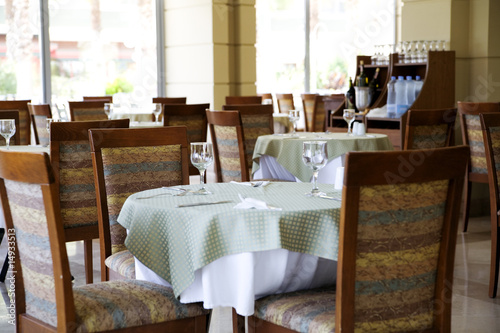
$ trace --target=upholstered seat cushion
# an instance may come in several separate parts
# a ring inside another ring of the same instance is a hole
[[[198,316],[209,313],[199,303],[183,304],[178,301],[170,288],[145,281],[132,280],[106,282],[95,284],[90,284],[74,288],[74,300],[75,300],[77,332],[95,332],[162,322]]]
[[[315,332],[334,332],[335,324],[335,289],[315,289],[290,293],[273,295],[260,299],[255,302],[255,317],[295,331],[304,333]]]
[[[134,256],[127,250],[110,255],[105,261],[105,265],[110,269],[118,273],[127,279],[135,279],[135,269]]]

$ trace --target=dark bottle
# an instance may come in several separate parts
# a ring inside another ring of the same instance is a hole
[[[374,75],[368,86],[369,88],[369,94],[370,104],[368,105],[372,106],[375,103],[378,98],[380,93],[379,88],[380,84],[379,86],[378,76],[380,71],[379,67],[378,69],[377,67]]]
[[[349,78],[349,88],[346,94],[346,109],[356,109],[355,96],[355,90],[351,78]]]
[[[367,77],[365,72],[364,71],[364,62],[362,59],[360,62],[359,69],[359,73],[360,73],[357,79],[356,85],[359,87],[367,87],[368,85],[368,77]]]

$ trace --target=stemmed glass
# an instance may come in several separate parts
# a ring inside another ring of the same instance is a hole
[[[191,159],[191,163],[199,170],[200,174],[200,181],[201,187],[199,190],[192,192],[195,194],[202,195],[211,194],[211,192],[206,189],[204,180],[205,176],[205,172],[208,166],[210,166],[213,162],[213,151],[211,143],[203,142],[196,142],[191,144],[191,153],[190,157]]]
[[[108,118],[108,120],[111,120],[113,111],[113,104],[111,103],[105,103],[104,106],[104,111]]]
[[[351,135],[352,134],[351,127],[352,122],[355,120],[355,110],[353,109],[344,109],[343,115],[343,119],[348,123],[348,128],[347,135]]]
[[[1,120],[0,121],[0,135],[1,135],[5,138],[6,144],[6,149],[9,150],[10,138],[14,135],[16,131],[15,120],[13,119],[3,119]]]
[[[289,110],[289,118],[292,123],[292,132],[291,136],[294,137],[296,137],[297,136],[296,131],[297,123],[300,118],[300,111],[298,110]]]
[[[153,103],[153,113],[155,117],[155,123],[158,123],[159,121],[159,115],[160,115],[162,110],[161,109],[161,103]]]
[[[50,128],[51,124],[53,121],[53,119],[51,118],[46,118],[46,129],[50,137]]]
[[[311,191],[306,193],[306,196],[313,196],[313,197],[325,195],[325,193],[320,191],[317,186],[317,181],[319,170],[323,168],[326,164],[328,159],[327,152],[327,141],[308,141],[303,143],[303,154],[302,158],[305,165],[312,169],[313,173],[313,187]]]

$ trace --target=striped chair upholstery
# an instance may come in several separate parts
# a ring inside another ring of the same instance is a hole
[[[440,148],[446,146],[447,138],[447,129],[448,127],[445,123],[440,125],[430,126],[416,126],[413,137],[413,145],[410,149],[421,149]]]
[[[49,133],[47,130],[47,121],[48,117],[43,115],[33,115],[32,119],[33,119],[34,124],[32,124],[36,127],[36,131],[40,145],[44,146],[48,146],[50,142]]]
[[[101,148],[107,199],[111,237],[112,253],[122,256],[122,251],[127,250],[124,242],[126,235],[126,230],[116,220],[125,201],[131,194],[156,187],[180,185],[182,182],[181,146],[177,145],[162,146],[134,147]],[[127,265],[127,261],[111,259],[107,258],[108,262],[117,264],[117,267],[109,267],[115,271],[120,272],[127,268],[119,268],[123,264]]]
[[[293,97],[293,94],[276,94],[276,96],[278,107],[280,113],[288,113],[289,110],[291,110],[295,109]]]
[[[252,166],[253,162],[253,154],[256,142],[258,137],[262,135],[269,135],[274,133],[270,128],[269,123],[269,117],[265,115],[249,115],[242,114],[241,117],[244,130],[245,140],[245,154],[248,167]]]
[[[57,326],[57,315],[54,276],[50,243],[42,193],[40,186],[35,184],[29,184],[5,180],[5,184],[12,217],[15,227],[15,239],[17,243],[23,276],[26,307],[26,314],[53,326]]]
[[[483,174],[487,174],[487,170],[485,152],[483,137],[481,130],[481,126],[480,122],[479,115],[470,115],[466,114],[465,117],[467,135],[468,135],[469,144],[471,151],[471,172]]]
[[[239,181],[243,181],[241,172],[238,140],[236,128],[231,126],[221,126],[215,125],[214,128],[219,158],[221,172],[222,178],[222,182]]]
[[[79,121],[100,120],[107,120],[108,118],[106,114],[104,112],[104,108],[74,108],[72,112],[74,116],[73,121]]]
[[[305,117],[306,129],[307,131],[311,132],[314,122],[314,116],[315,100],[316,99],[312,98],[313,99],[307,98],[305,100],[303,96],[303,108]]]
[[[86,225],[97,225],[97,208],[96,204],[94,179],[90,148],[88,141],[60,141],[59,174],[60,191],[61,213],[64,226],[66,228],[80,227]]]
[[[325,115],[326,117],[325,108],[325,104],[323,100],[323,96],[317,96],[316,99],[316,103],[314,113],[314,131],[325,131]]]
[[[113,254],[105,259],[105,265],[126,279],[136,279],[135,266],[135,259],[133,255],[128,250],[124,250]]]

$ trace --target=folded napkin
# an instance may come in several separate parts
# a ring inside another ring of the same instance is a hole
[[[232,208],[237,209],[261,209],[278,210],[282,210],[281,208],[270,206],[265,202],[254,198],[247,198],[240,194],[238,194],[239,198],[242,201]]]
[[[267,181],[260,181],[246,182],[242,182],[230,181],[230,183],[242,185],[256,187],[264,187],[266,186],[271,182]]]

